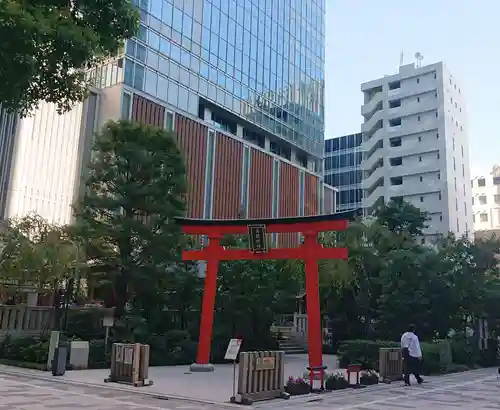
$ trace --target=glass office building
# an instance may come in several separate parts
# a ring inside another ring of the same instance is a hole
[[[362,153],[360,148],[362,141],[362,134],[358,133],[329,139],[325,140],[325,183],[333,186],[337,188],[337,210],[342,211],[361,208],[362,204],[363,194],[361,186],[362,178],[362,172],[360,168],[362,157]]]
[[[195,115],[255,144],[315,172],[319,172],[324,148],[324,88],[325,0],[135,0],[141,14],[141,26],[137,38],[126,42],[125,83],[191,115]]]

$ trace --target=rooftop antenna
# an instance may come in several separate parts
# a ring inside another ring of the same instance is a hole
[[[402,49],[400,53],[400,57],[399,66],[402,67],[400,66],[404,65],[404,53]]]
[[[414,56],[417,61],[416,66],[418,68],[422,66],[423,55],[419,52],[416,52]]]

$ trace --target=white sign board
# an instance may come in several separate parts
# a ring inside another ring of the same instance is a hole
[[[225,355],[225,360],[236,360],[238,354],[242,343],[242,339],[230,339]]]

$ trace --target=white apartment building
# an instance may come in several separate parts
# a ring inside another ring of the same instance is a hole
[[[431,242],[433,237],[450,231],[460,236],[468,233],[472,228],[472,214],[468,140],[465,104],[460,87],[442,62],[417,68],[413,63],[399,67],[399,73],[362,84],[361,89],[364,94],[364,103],[360,109],[365,121],[362,125],[363,141],[362,145],[363,159],[361,166],[363,173],[362,189],[364,193],[363,206],[369,213],[379,201],[400,198],[429,213],[430,219],[422,243]]]
[[[500,229],[500,166],[494,165],[492,172],[488,175],[475,176],[471,181],[472,193],[473,227],[475,231],[495,230]]]

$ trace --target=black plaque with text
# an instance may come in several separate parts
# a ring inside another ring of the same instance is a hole
[[[267,241],[266,226],[264,225],[248,225],[249,241],[251,251],[257,253],[264,253],[268,251]]]

